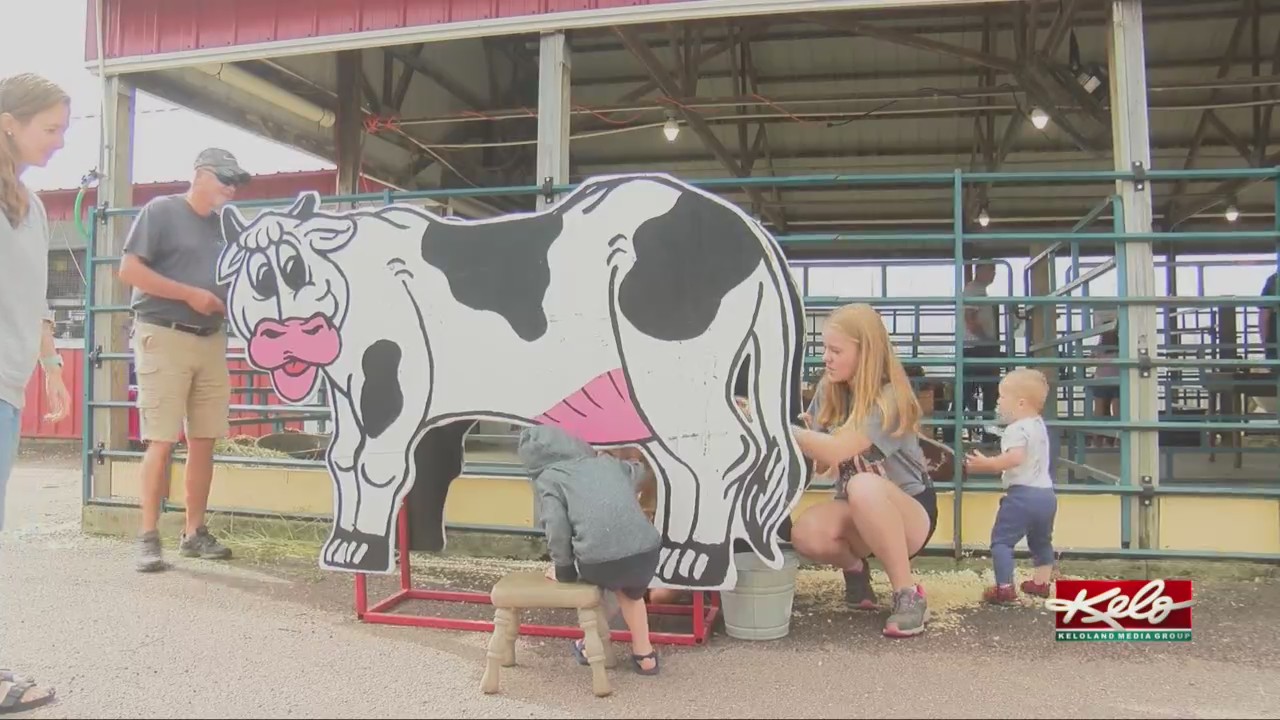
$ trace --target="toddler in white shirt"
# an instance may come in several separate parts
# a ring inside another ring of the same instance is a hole
[[[1023,368],[1008,373],[1000,383],[997,409],[1002,420],[1009,423],[1003,432],[1000,456],[986,457],[976,450],[968,456],[966,463],[970,471],[1001,472],[1006,494],[1001,500],[992,531],[991,550],[997,584],[984,592],[984,601],[1003,604],[1017,601],[1017,594],[1013,587],[1014,547],[1025,536],[1035,563],[1034,577],[1020,586],[1023,593],[1048,598],[1055,556],[1052,544],[1052,534],[1057,506],[1053,480],[1050,474],[1050,445],[1048,432],[1041,414],[1050,391],[1045,376],[1036,370]]]

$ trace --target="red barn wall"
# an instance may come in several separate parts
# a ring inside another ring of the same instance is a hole
[[[107,59],[215,49],[269,42],[278,42],[318,37],[560,13],[683,3],[691,0],[223,0],[217,3],[192,0],[103,0]],[[97,60],[96,0],[87,0],[86,61]]]

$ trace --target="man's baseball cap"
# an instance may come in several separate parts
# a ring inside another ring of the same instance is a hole
[[[229,185],[243,185],[249,183],[251,176],[239,164],[234,155],[224,149],[216,148],[209,148],[202,151],[198,156],[194,165],[195,169],[205,168],[211,170],[220,181]]]

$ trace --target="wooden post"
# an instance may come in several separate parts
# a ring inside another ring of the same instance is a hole
[[[335,137],[337,176],[336,194],[359,194],[362,165],[364,132],[361,100],[362,50],[342,51],[336,55],[338,104],[334,129]],[[350,203],[342,203],[342,207],[349,208]]]
[[[105,176],[98,187],[98,203],[112,209],[133,207],[133,132],[136,91],[117,76],[107,79],[105,90],[105,140],[102,171]],[[107,451],[128,449],[128,411],[125,407],[92,409],[93,431],[89,446],[95,449],[100,442]],[[101,368],[94,368],[92,387],[86,401],[124,401],[128,399],[129,362],[125,360],[101,360]],[[93,347],[100,353],[130,353],[129,332],[129,312],[97,312],[94,321]],[[91,270],[94,274],[94,297],[86,299],[94,307],[118,307],[128,305],[132,292],[117,279],[118,262],[97,263]],[[132,216],[118,216],[99,226],[93,254],[95,258],[120,258],[133,220]],[[92,496],[106,498],[112,495],[112,461],[108,458],[101,464],[92,461],[88,466],[92,475]]]
[[[541,34],[539,59],[537,173],[536,181],[540,184],[549,180],[554,186],[569,182],[570,149],[570,88],[571,64],[566,36],[563,30]],[[540,210],[553,203],[557,197],[540,195],[537,206]]]
[[[1123,172],[1151,168],[1142,0],[1111,0],[1109,16],[1108,53],[1112,113],[1114,169]],[[1153,305],[1133,305],[1121,302],[1119,309],[1123,324],[1119,339],[1126,358],[1154,358],[1158,348],[1156,309]],[[1121,470],[1128,482],[1155,489],[1159,484],[1158,431],[1154,430],[1135,430],[1128,434],[1127,466]],[[1158,387],[1155,369],[1128,368],[1126,390],[1121,399],[1122,415],[1135,422],[1155,423],[1158,419]],[[1117,252],[1124,257],[1123,292],[1130,297],[1155,296],[1155,274],[1152,242],[1123,242]],[[1124,233],[1152,233],[1152,189],[1150,183],[1127,180],[1115,182],[1124,209]],[[1158,548],[1158,505],[1152,497],[1137,502],[1138,548]]]

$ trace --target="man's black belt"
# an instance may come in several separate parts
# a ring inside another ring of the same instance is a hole
[[[204,327],[171,321],[142,318],[138,318],[138,322],[155,326],[163,327],[198,336],[205,337],[213,335],[223,330],[223,326],[213,327]]]

